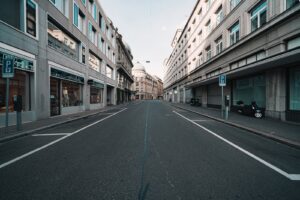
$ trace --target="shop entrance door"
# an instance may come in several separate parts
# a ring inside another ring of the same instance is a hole
[[[60,88],[60,80],[52,78],[50,80],[50,108],[51,116],[61,115],[61,107]]]

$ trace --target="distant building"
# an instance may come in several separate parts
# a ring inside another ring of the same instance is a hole
[[[146,72],[145,67],[139,62],[134,65],[133,72],[134,79],[133,90],[135,93],[135,99],[138,100],[145,100],[158,99],[160,94],[158,90],[161,90],[162,84],[161,86],[162,82],[158,77],[150,75]]]
[[[118,104],[130,101],[131,99],[132,92],[131,88],[134,81],[132,73],[133,64],[132,61],[133,57],[129,45],[123,41],[122,36],[122,35],[117,32],[116,37],[117,35],[117,104]]]
[[[300,122],[300,4],[299,0],[228,0],[224,1],[210,0],[198,0],[188,20],[183,29],[177,31],[172,43],[173,51],[164,63],[164,99],[176,102],[188,102],[193,98],[197,98],[203,107],[221,108],[221,90],[218,84],[218,77],[222,74],[227,75],[227,85],[224,90],[226,95],[230,96],[230,106],[232,111],[236,110],[238,102],[243,101],[246,105],[254,101],[261,107],[265,109],[266,116],[279,119]]]

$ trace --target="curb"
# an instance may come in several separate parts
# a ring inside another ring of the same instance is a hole
[[[105,112],[116,108],[118,107],[112,107],[109,109],[104,109],[94,113],[78,117],[65,121],[56,123],[46,126],[42,126],[42,127],[27,131],[26,131],[13,135],[2,138],[0,138],[0,143],[1,143],[13,140],[19,138],[24,137],[37,132],[40,131],[50,129],[55,127],[56,126],[57,126],[69,123],[82,119],[92,117],[99,114],[100,113]],[[126,103],[125,107],[127,105]]]
[[[200,115],[214,120],[231,126],[245,130],[250,132],[268,139],[270,139],[275,141],[295,148],[300,149],[300,143],[294,141],[278,136],[266,132],[251,128],[241,125],[231,122],[215,117],[209,116],[211,115],[202,114],[202,113],[178,106],[174,105],[171,104],[171,106],[184,110]]]

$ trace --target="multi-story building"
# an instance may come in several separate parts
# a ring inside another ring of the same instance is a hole
[[[132,70],[132,71],[134,78],[133,90],[135,93],[135,99],[138,100],[145,100],[158,99],[158,82],[157,78],[147,73],[145,68],[141,63],[137,62],[134,66]]]
[[[14,63],[15,75],[10,82],[9,109],[10,122],[14,123],[13,96],[21,94],[23,102],[23,121],[32,121],[51,116],[68,114],[93,109],[97,109],[110,104],[115,104],[116,98],[116,64],[115,60],[116,50],[116,32],[112,23],[105,14],[102,8],[96,0],[11,0],[6,2],[0,8],[0,69],[4,58],[12,58]],[[4,121],[6,81],[0,76],[0,127]]]
[[[159,77],[154,75],[153,77],[156,79],[157,85],[157,96],[156,94],[157,98],[158,99],[163,99],[163,82]]]
[[[116,36],[117,40],[117,85],[117,104],[127,102],[131,100],[132,90],[131,92],[132,85],[134,81],[132,74],[133,62],[132,64],[133,57],[131,51],[131,49],[129,45],[123,41],[122,36],[122,35],[117,32]]]
[[[204,0],[198,0],[183,30],[178,30],[172,44],[173,51],[165,63],[164,92],[164,98],[176,102],[188,102],[192,97],[198,98],[204,107],[221,107],[221,89],[218,84],[218,77],[222,74],[227,75],[227,85],[224,90],[226,95],[230,95],[232,111],[240,100],[249,105],[253,100],[265,110],[267,116],[283,120],[300,121],[300,19],[300,5],[299,0]]]

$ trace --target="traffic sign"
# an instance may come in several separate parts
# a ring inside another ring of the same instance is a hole
[[[2,74],[2,78],[13,78],[14,76],[14,66],[13,59],[9,58],[10,59],[6,58],[3,61]]]
[[[226,86],[226,75],[220,75],[219,78],[219,86],[223,87]]]

